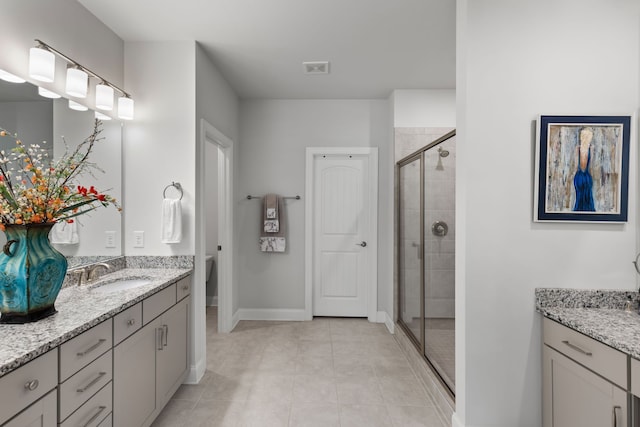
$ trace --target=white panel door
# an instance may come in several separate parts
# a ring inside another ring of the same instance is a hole
[[[313,201],[314,211],[313,239],[314,243],[313,266],[313,316],[368,317],[368,275],[370,269],[367,252],[371,249],[367,244],[371,218],[370,196],[369,159],[365,155],[315,156]]]

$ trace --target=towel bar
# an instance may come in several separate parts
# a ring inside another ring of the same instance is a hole
[[[264,197],[262,196],[256,196],[248,195],[246,196],[247,200],[257,199],[261,199]],[[297,195],[295,196],[285,196],[282,198],[287,199],[291,199],[300,200],[301,198],[301,196]]]

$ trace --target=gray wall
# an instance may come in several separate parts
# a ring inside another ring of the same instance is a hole
[[[236,197],[237,202],[236,219],[239,229],[237,245],[239,253],[239,307],[247,309],[304,309],[304,229],[305,147],[342,147],[346,146],[379,147],[381,156],[390,151],[388,102],[379,100],[246,100],[241,102],[240,126],[242,143],[238,152],[240,166]],[[303,201],[287,200],[288,228],[287,252],[283,254],[261,253],[258,248],[260,201],[244,199],[247,194],[262,195],[269,192],[290,196],[301,194]],[[386,159],[379,162],[379,203],[379,244],[380,250],[378,272],[379,278],[391,277],[386,260],[392,256],[392,237],[385,227],[389,224],[386,206],[393,201],[385,184],[391,175],[390,162]],[[388,299],[389,280],[379,280],[378,306],[386,308],[391,305]]]

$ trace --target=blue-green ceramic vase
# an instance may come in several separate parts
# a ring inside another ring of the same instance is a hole
[[[7,242],[0,253],[0,323],[24,323],[36,321],[55,313],[54,303],[61,288],[67,269],[67,261],[65,257],[51,246],[48,236],[53,224],[30,224],[28,225],[5,225],[5,231]]]

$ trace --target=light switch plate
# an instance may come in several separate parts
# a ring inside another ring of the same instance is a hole
[[[116,247],[115,242],[115,231],[105,231],[105,248],[114,248]]]
[[[143,248],[144,246],[144,231],[135,231],[133,232],[134,238],[134,242],[133,247],[138,248]]]

